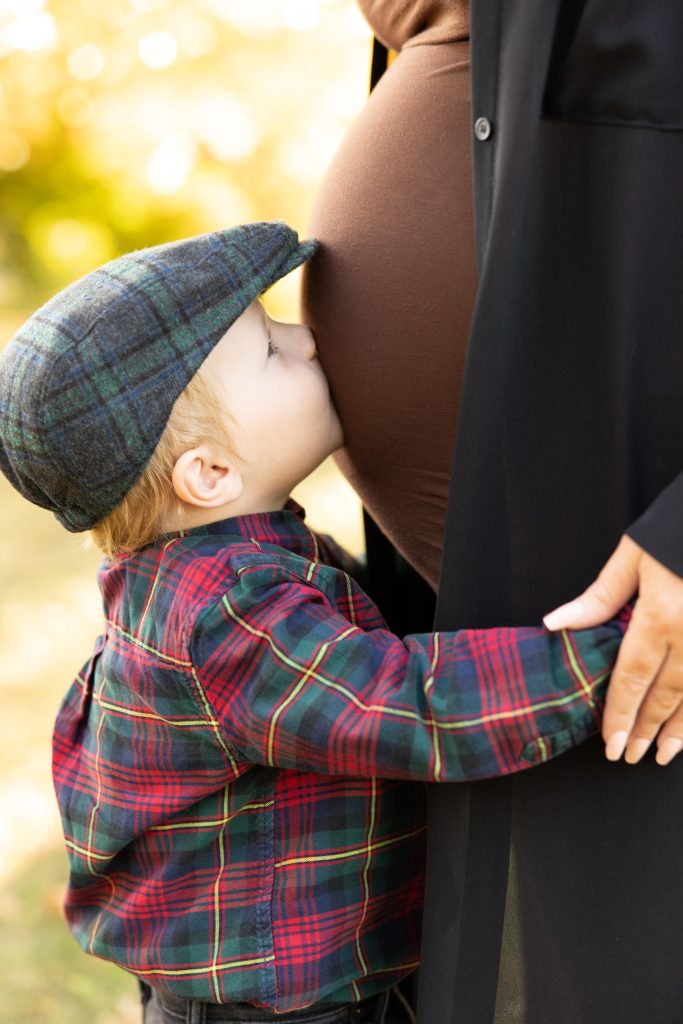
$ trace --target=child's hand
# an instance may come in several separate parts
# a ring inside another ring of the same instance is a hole
[[[581,629],[597,625],[616,615],[619,609],[638,591],[631,621],[621,645],[607,694],[602,731],[608,759],[618,760],[626,747],[625,761],[634,764],[644,755],[661,726],[666,723],[657,737],[657,763],[667,765],[683,748],[683,579],[649,555],[627,535],[623,535],[619,544],[597,578],[582,595],[549,613],[543,620],[548,629],[572,628]]]

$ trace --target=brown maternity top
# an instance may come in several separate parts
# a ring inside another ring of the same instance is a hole
[[[472,200],[470,90],[467,0],[361,0],[360,6],[377,36],[398,53],[336,153],[318,194],[308,233],[319,238],[323,247],[304,273],[304,319],[313,329],[345,431],[346,447],[336,460],[374,519],[418,572],[437,588],[456,416],[476,286]]]

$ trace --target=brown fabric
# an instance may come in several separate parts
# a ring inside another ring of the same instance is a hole
[[[476,286],[470,159],[471,145],[468,41],[405,47],[378,84],[337,153],[319,190],[308,231],[321,240],[322,250],[304,270],[304,319],[313,328],[343,424],[347,447],[336,460],[372,516],[404,556],[433,587],[437,588],[457,407]]]
[[[443,43],[466,39],[469,35],[469,0],[358,0],[358,5],[377,37],[389,48],[399,51],[407,45],[418,45],[424,43]]]

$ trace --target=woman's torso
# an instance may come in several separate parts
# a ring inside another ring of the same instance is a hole
[[[469,35],[469,0],[358,0],[358,5],[378,38],[391,49],[399,51],[408,44],[420,42],[441,43],[467,39]]]
[[[466,3],[365,0],[360,5],[378,36],[400,53],[386,72],[336,154],[318,194],[309,229],[324,245],[320,254],[304,271],[304,317],[313,329],[345,430],[346,447],[337,461],[374,519],[406,558],[436,590],[459,395],[476,286],[470,159],[469,53]]]

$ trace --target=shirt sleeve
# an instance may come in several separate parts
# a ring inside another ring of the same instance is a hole
[[[617,619],[591,629],[551,633],[543,627],[483,629],[409,635],[402,640],[385,629],[362,630],[344,615],[337,611],[319,588],[275,566],[243,569],[238,584],[198,616],[190,643],[195,680],[231,747],[252,763],[321,773],[437,781],[463,781],[508,774],[549,759],[598,732],[607,683],[628,618],[628,609]]]
[[[683,471],[664,489],[638,519],[624,531],[649,554],[672,571],[683,578],[683,497]]]

